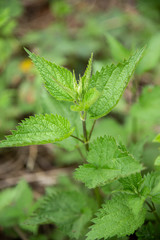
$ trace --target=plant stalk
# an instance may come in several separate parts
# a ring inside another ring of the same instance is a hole
[[[85,146],[87,153],[89,150],[89,146],[87,134],[86,124],[86,120],[83,121],[82,119],[83,132],[85,141]]]
[[[18,226],[14,226],[14,230],[22,240],[29,240],[25,234],[25,233],[21,231],[21,230]]]
[[[146,203],[148,206],[150,210],[154,215],[158,222],[160,222],[160,218],[156,212],[156,209],[154,204],[152,201],[152,206],[147,200]]]
[[[81,139],[73,135],[69,135],[72,137],[78,140],[83,143],[85,142]]]
[[[93,124],[90,132],[89,137],[87,136],[86,121],[86,114],[82,112],[81,113],[82,118],[83,133],[85,141],[84,144],[85,142],[85,146],[87,153],[89,150],[89,143],[88,141],[90,140],[92,133],[93,132],[96,121],[96,119]],[[97,186],[94,190],[94,193],[99,207],[101,207],[102,202],[101,193],[100,195],[100,190]],[[82,117],[85,116],[85,118]]]
[[[90,140],[95,126],[96,122],[96,120],[94,120],[91,130],[89,136],[89,140]]]
[[[80,148],[78,146],[77,149],[80,155],[84,161],[85,163],[86,161],[86,160]]]

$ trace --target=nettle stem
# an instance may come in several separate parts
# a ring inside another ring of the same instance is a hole
[[[87,133],[86,122],[86,112],[81,112],[81,117],[83,130],[84,140],[85,146],[87,153],[89,150],[89,145]]]
[[[89,136],[89,140],[90,140],[95,126],[96,122],[96,120],[94,120],[91,130]]]
[[[13,228],[14,230],[17,234],[22,240],[29,240],[25,234],[18,226],[14,226]]]
[[[96,121],[97,120],[94,120],[91,130],[88,137],[88,134],[87,136],[86,120],[86,114],[85,112],[81,112],[81,117],[83,129],[84,140],[85,146],[87,153],[89,150],[89,141],[92,135]],[[102,202],[102,198],[99,187],[97,187],[93,190],[94,192],[94,193],[98,206],[101,207]]]
[[[160,222],[160,218],[156,212],[156,210],[155,206],[153,202],[151,202],[151,205],[147,200],[146,202],[146,203],[149,208],[151,213],[152,212],[153,213],[158,222]]]
[[[86,159],[83,154],[80,148],[78,146],[77,149],[84,162],[86,161]]]
[[[78,140],[83,143],[85,142],[81,139],[73,135],[69,135],[72,137]]]
[[[87,153],[89,150],[89,146],[87,134],[86,124],[86,120],[84,121],[82,121],[83,128],[83,132],[85,141],[85,146]]]

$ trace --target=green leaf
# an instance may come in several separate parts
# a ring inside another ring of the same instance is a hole
[[[160,169],[160,156],[159,156],[155,159],[154,166],[157,168],[155,169]]]
[[[138,63],[141,57],[144,50],[145,49],[140,49],[142,50],[138,51],[132,56],[127,60],[126,60],[122,63],[121,63],[116,66],[114,65],[103,67],[100,72],[96,72],[96,74],[91,76],[92,77],[90,81],[89,88],[93,88],[96,87],[96,88],[100,93],[101,91],[101,95],[97,101],[93,104],[89,110],[90,117],[96,119],[106,115],[108,113],[115,107],[122,95],[130,79],[131,78],[137,63]]]
[[[136,235],[138,238],[138,240],[159,240],[159,235],[160,237],[159,233],[160,235],[159,226],[157,229],[157,226],[152,224],[153,223],[149,222],[148,223],[144,225],[139,229],[138,230],[137,232],[136,230]]]
[[[63,140],[63,139],[68,138],[71,134],[75,130],[70,128],[70,124],[68,120],[61,116],[50,114],[49,116],[48,114],[44,115],[40,114],[42,115],[36,115],[22,121],[21,125],[18,126],[17,129],[12,131],[12,135],[7,136],[5,141],[4,139],[0,144],[0,147],[9,147],[20,146],[37,145],[41,144],[52,143]]]
[[[133,156],[129,154],[124,146],[118,145],[113,137],[109,137],[105,136],[106,137],[101,137],[91,143],[90,150],[88,154],[87,160],[88,164],[84,164],[77,168],[75,174],[75,178],[83,182],[89,188],[94,188],[98,186],[102,186],[110,182],[120,178],[123,177],[127,176],[134,173],[139,172],[143,169],[141,164],[133,158]]]
[[[141,62],[138,64],[137,69],[137,73],[139,74],[143,74],[143,73],[155,68],[158,64],[160,59],[160,43],[159,45],[160,39],[160,34],[159,32],[152,36],[148,43],[148,45],[145,51],[144,56]]]
[[[140,140],[135,143],[136,142],[131,143],[129,147],[129,150],[134,157],[136,159],[140,161],[141,161],[144,151],[144,146],[147,141],[147,139],[145,136],[144,138]]]
[[[41,75],[45,83],[45,86],[46,88],[52,96],[53,96],[58,100],[70,101],[74,101],[75,97],[74,86],[73,81],[73,77],[71,72],[65,68],[61,67],[60,67],[54,63],[50,62],[39,56],[32,53],[26,49],[25,49],[34,63]]]
[[[70,108],[72,103],[68,102],[59,101],[54,98],[44,89],[41,100],[43,108],[43,112],[41,113],[54,113],[62,116],[68,119],[71,124],[75,129],[74,134],[74,136],[81,138],[82,138],[83,134],[82,122],[80,118],[80,116],[78,112],[70,111]],[[84,145],[78,141],[77,140],[77,139],[71,137],[69,138],[68,138],[56,143],[57,145],[62,147],[70,151],[73,151],[76,147],[78,145]],[[93,120],[87,118],[87,125],[89,132],[91,128],[93,123]]]
[[[85,93],[88,89],[89,83],[91,76],[92,67],[93,59],[93,54],[92,52],[91,57],[89,60],[88,65],[84,74],[82,78],[82,88],[84,92]]]
[[[160,171],[156,171],[156,172],[149,173],[145,176],[144,177],[144,181],[143,183],[142,190],[145,191],[147,196],[150,196],[153,202],[160,204]]]
[[[109,48],[111,52],[113,59],[115,59],[117,61],[121,61],[125,58],[128,58],[130,54],[128,50],[115,38],[111,35],[107,33],[106,35],[107,41],[109,45]]]
[[[156,142],[160,142],[160,135],[159,133],[153,141]]]
[[[132,192],[136,194],[139,194],[141,186],[143,182],[143,179],[140,173],[135,173],[137,174],[132,174],[131,176],[124,178],[123,178],[119,180],[122,185],[124,190],[132,193]]]
[[[20,181],[17,186],[13,188],[9,188],[5,190],[0,193],[0,225],[6,227],[13,226],[20,223],[24,218],[28,217],[32,210],[33,199],[33,195],[31,190],[28,185],[25,181]]]
[[[159,107],[160,105],[160,86],[156,85],[158,86],[148,86],[144,87],[141,95],[137,102],[131,106],[130,112],[127,120],[128,122],[128,126],[133,133],[133,125],[134,123],[136,133],[136,137],[140,139],[145,137],[145,135],[149,136],[149,134],[153,134],[153,132],[156,132],[156,125],[158,130],[160,115]]]
[[[91,229],[89,233],[87,233],[87,240],[92,240],[103,239],[101,238],[107,239],[114,236],[121,237],[128,235],[133,234],[135,230],[141,226],[144,222],[145,218],[145,214],[146,212],[144,206],[143,208],[144,198],[141,198],[136,195],[122,194],[118,194],[120,195],[115,196],[110,200],[108,200],[98,212],[96,218],[92,220],[94,224],[89,228]]]
[[[85,111],[89,109],[91,105],[93,105],[99,97],[100,96],[100,92],[97,91],[96,88],[92,88],[88,90],[84,95],[84,97],[82,101],[79,105],[72,105],[71,108],[72,111]]]
[[[93,200],[88,197],[83,193],[78,191],[66,191],[62,190],[64,191],[56,191],[52,193],[45,197],[44,201],[41,204],[39,208],[34,214],[31,218],[26,221],[26,224],[37,224],[50,223],[54,223],[58,226],[60,230],[67,234],[71,238],[79,239],[80,236],[86,232],[85,227],[86,229],[86,225],[91,218],[93,214],[92,212],[92,208],[94,204]]]
[[[160,156],[158,156],[155,161],[154,164],[154,166],[157,168],[155,169],[159,169],[160,167]],[[153,142],[159,142],[160,144],[160,134],[159,134],[154,138]]]

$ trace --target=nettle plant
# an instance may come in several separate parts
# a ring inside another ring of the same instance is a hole
[[[53,223],[66,235],[71,239],[83,239],[90,240],[127,237],[135,232],[145,222],[147,211],[153,212],[153,221],[159,221],[158,215],[155,209],[154,203],[160,203],[160,196],[159,185],[160,175],[156,172],[150,173],[143,177],[141,172],[144,168],[142,164],[130,154],[124,145],[119,141],[110,136],[99,137],[92,141],[91,139],[96,120],[106,115],[116,106],[133,74],[134,70],[142,55],[144,48],[134,54],[127,60],[117,65],[104,66],[99,73],[91,74],[92,68],[92,55],[90,59],[84,75],[77,80],[74,72],[72,73],[68,70],[44,59],[26,50],[32,60],[39,71],[45,84],[46,89],[57,101],[66,101],[71,102],[69,110],[67,107],[66,111],[70,111],[68,115],[78,114],[82,125],[72,124],[77,121],[70,121],[63,116],[51,114],[44,114],[36,115],[24,120],[16,129],[0,143],[0,147],[11,147],[55,143],[63,140],[67,141],[74,140],[75,145],[79,150],[84,161],[75,171],[74,175],[75,179],[85,184],[86,188],[81,184],[68,182],[62,186],[56,187],[49,191],[40,204],[38,208],[30,218],[26,220],[26,224],[38,224]]]

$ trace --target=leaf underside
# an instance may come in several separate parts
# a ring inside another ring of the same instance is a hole
[[[94,224],[90,227],[90,231],[87,235],[87,239],[85,240],[93,240],[103,239],[101,238],[107,239],[114,236],[121,237],[128,235],[133,234],[135,230],[141,226],[144,223],[146,210],[143,206],[144,200],[144,198],[141,198],[136,195],[122,194],[118,194],[120,195],[115,196],[110,200],[108,200],[98,212],[96,218],[92,220]]]
[[[138,51],[132,56],[127,60],[126,60],[122,63],[117,64],[119,65],[114,65],[103,67],[100,72],[96,72],[96,74],[91,77],[89,88],[93,88],[96,87],[96,88],[100,93],[101,91],[101,95],[97,101],[93,104],[89,110],[90,117],[96,119],[106,115],[107,114],[113,109],[118,102],[122,95],[129,81],[132,76],[137,63],[138,63],[141,57],[144,50],[145,49],[140,49],[142,50]]]
[[[23,120],[21,124],[17,127],[17,130],[13,130],[11,135],[7,136],[5,141],[4,139],[0,144],[0,147],[10,147],[21,146],[36,145],[43,144],[52,143],[63,140],[64,139],[70,136],[74,130],[75,129],[71,129],[70,124],[68,120],[61,116],[50,114],[49,116],[48,114],[44,115],[40,114],[40,115],[31,116],[30,118]]]
[[[94,188],[98,186],[102,186],[110,182],[137,172],[140,172],[143,168],[141,164],[133,158],[133,156],[128,153],[124,146],[122,146],[118,145],[113,137],[109,137],[105,136],[106,137],[101,137],[91,143],[90,149],[87,160],[88,164],[84,164],[80,166],[80,167],[76,169],[75,176],[76,179],[82,181],[89,188]]]

